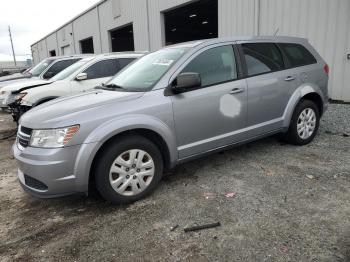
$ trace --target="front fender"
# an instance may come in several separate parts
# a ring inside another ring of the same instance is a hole
[[[324,104],[327,102],[321,90],[317,85],[310,83],[305,83],[299,87],[295,90],[288,103],[283,115],[283,126],[284,128],[288,128],[290,124],[295,108],[302,98],[308,94],[314,93],[318,94],[321,98]]]
[[[29,106],[36,106],[42,102],[48,100],[54,99],[59,97],[66,96],[70,94],[70,90],[69,83],[58,81],[59,82],[55,82],[41,86],[29,89],[25,92],[27,92],[26,96],[24,96],[21,102],[22,105]]]
[[[170,157],[170,165],[174,166],[177,160],[177,151],[175,135],[172,129],[159,119],[148,115],[130,115],[128,116],[122,116],[108,121],[97,127],[87,136],[79,153],[76,162],[75,171],[78,182],[78,184],[83,186],[83,188],[87,188],[89,181],[89,176],[92,163],[98,151],[104,144],[107,141],[111,138],[123,132],[138,129],[146,129],[155,132],[161,136],[167,145]]]

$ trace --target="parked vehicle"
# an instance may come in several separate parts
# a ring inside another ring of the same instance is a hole
[[[128,203],[144,197],[154,189],[162,177],[163,170],[171,168],[178,164],[207,154],[278,133],[284,133],[286,141],[296,145],[305,145],[312,141],[318,130],[320,118],[327,108],[328,94],[327,90],[329,67],[306,39],[287,37],[253,37],[247,38],[212,39],[170,46],[142,57],[115,76],[105,86],[90,92],[54,100],[31,110],[21,117],[17,140],[13,147],[14,155],[19,165],[18,174],[21,185],[27,192],[40,197],[51,197],[80,192],[85,193],[94,185],[104,198],[114,203]]]
[[[12,94],[5,103],[10,107],[15,122],[17,122],[21,115],[33,107],[47,102],[62,96],[77,94],[81,92],[85,92],[95,87],[104,83],[126,66],[137,58],[141,57],[145,53],[139,53],[132,52],[126,53],[105,54],[83,59],[62,71],[50,80],[52,83],[45,81],[41,85],[36,82],[31,86],[25,87],[12,92]]]
[[[30,70],[23,73],[18,73],[8,76],[4,77],[0,77],[0,108],[6,109],[7,107],[4,101],[10,93],[7,91],[12,91],[12,89],[8,90],[3,87],[16,83],[23,83],[24,87],[28,81],[47,80],[51,78],[63,70],[87,55],[71,55],[69,56],[51,57],[44,60]]]

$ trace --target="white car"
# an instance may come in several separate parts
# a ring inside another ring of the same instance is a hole
[[[45,59],[38,64],[34,67],[24,73],[20,73],[0,78],[0,107],[3,109],[7,108],[5,101],[10,93],[9,91],[11,91],[28,86],[35,85],[33,81],[37,81],[42,82],[43,80],[47,80],[53,77],[66,68],[83,58],[88,56],[86,55],[69,55],[71,56],[66,56],[52,57]],[[11,84],[12,88],[5,88]]]
[[[26,87],[12,92],[12,95],[7,99],[6,103],[11,109],[14,120],[17,121],[22,114],[33,107],[51,100],[62,96],[73,95],[78,93],[87,91],[105,82],[134,60],[145,54],[143,53],[129,52],[131,53],[124,53],[104,54],[82,59],[64,70],[58,74],[49,81],[37,82],[33,82],[33,86]],[[11,88],[10,86],[6,88]]]

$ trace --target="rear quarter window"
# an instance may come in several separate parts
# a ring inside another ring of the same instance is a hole
[[[284,43],[280,43],[279,45],[282,50],[285,54],[291,67],[296,67],[308,65],[317,63],[317,62],[316,58],[312,55],[310,51],[309,51],[303,46],[299,44]]]

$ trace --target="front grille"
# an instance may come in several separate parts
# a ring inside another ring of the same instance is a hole
[[[32,129],[30,128],[26,128],[28,127],[21,126],[21,132],[28,135],[31,135]]]
[[[29,145],[30,140],[32,132],[32,129],[21,126],[20,127],[17,135],[18,141],[18,142],[21,146],[25,148],[26,147]]]
[[[48,188],[45,184],[40,181],[29,176],[25,174],[24,173],[25,184],[30,187],[38,190],[47,190]]]

